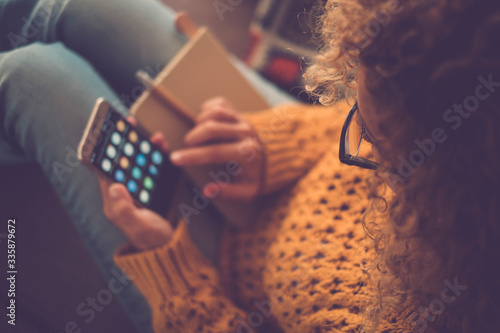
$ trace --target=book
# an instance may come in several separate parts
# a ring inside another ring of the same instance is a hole
[[[201,104],[212,97],[222,96],[232,102],[237,110],[244,112],[250,112],[268,109],[269,105],[234,65],[228,53],[207,28],[201,27],[179,52],[165,67],[154,80],[154,84],[167,88],[194,118],[199,114]],[[177,113],[172,111],[162,99],[147,89],[132,106],[130,111],[137,119],[141,126],[151,133],[158,131],[162,131],[172,150],[184,147],[184,137],[191,127],[189,123],[183,120]],[[205,185],[215,180],[218,176],[222,177],[227,165],[208,165],[204,166],[183,168],[186,176],[194,186],[189,196],[183,195],[184,201],[174,205],[174,209],[179,209],[178,214],[185,217],[190,214],[199,214],[205,211],[205,203],[201,195],[201,191]],[[240,227],[248,227],[257,217],[261,205],[259,200],[249,203],[233,202],[215,197],[210,200],[213,205],[228,222]],[[187,197],[193,199],[185,201]]]

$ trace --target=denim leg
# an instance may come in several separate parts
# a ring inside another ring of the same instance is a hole
[[[97,97],[104,97],[109,100],[114,100],[117,96],[96,71],[82,58],[59,43],[49,44],[31,43],[33,44],[0,54],[0,140],[20,150],[31,160],[36,160],[41,166],[63,202],[88,248],[108,281],[118,272],[112,260],[112,255],[117,247],[127,240],[103,215],[100,191],[95,174],[77,160],[76,149]],[[147,303],[131,282],[117,297],[125,306],[127,312],[142,332],[150,332],[150,312]],[[125,114],[126,108],[120,104],[114,104],[117,109]]]

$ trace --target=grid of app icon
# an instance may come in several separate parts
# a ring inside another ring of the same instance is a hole
[[[163,153],[150,144],[148,140],[140,134],[125,120],[118,114],[111,112],[105,122],[105,128],[110,129],[109,133],[107,133],[109,140],[104,140],[104,144],[96,148],[95,153],[95,157],[92,162],[104,172],[110,175],[116,182],[124,184],[133,197],[143,204],[148,205],[151,201],[152,195],[157,184],[160,170],[165,158]]]

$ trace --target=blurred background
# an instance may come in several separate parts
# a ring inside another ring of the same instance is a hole
[[[14,216],[17,220],[17,260],[19,264],[19,273],[17,277],[17,314],[15,332],[46,333],[65,332],[65,323],[77,318],[75,308],[89,297],[95,297],[98,292],[107,287],[107,283],[101,275],[81,242],[77,232],[40,168],[33,162],[0,167],[0,210],[3,220]],[[197,24],[208,26],[229,50],[288,92],[306,102],[311,102],[303,92],[301,74],[307,58],[313,55],[317,47],[312,41],[312,28],[316,19],[315,1],[287,0],[244,0],[238,5],[231,5],[225,0],[162,0],[165,4],[177,10],[185,10]],[[133,333],[137,331],[114,298],[95,318],[91,323],[80,327],[83,332],[110,332]],[[6,250],[5,230],[0,230],[0,249]],[[2,304],[6,304],[7,297],[2,293],[0,297]]]

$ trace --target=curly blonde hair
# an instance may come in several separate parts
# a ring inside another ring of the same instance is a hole
[[[384,186],[381,175],[387,168],[381,167],[373,179],[373,207],[364,217],[364,227],[373,244],[373,256],[363,266],[371,278],[371,283],[376,292],[365,309],[363,328],[364,332],[375,332],[383,318],[410,301],[428,312],[417,311],[409,320],[415,330],[422,332],[428,326],[440,332],[497,332],[500,327],[500,129],[500,87],[500,0],[328,0],[321,22],[322,49],[315,62],[306,72],[307,89],[318,97],[323,104],[329,104],[339,98],[342,85],[355,92],[358,66],[362,66],[367,69],[366,87],[376,100],[377,127],[383,138],[375,144],[382,160],[404,163],[404,177],[399,177],[396,186],[397,197],[384,199],[381,193]],[[451,285],[463,286],[454,295]]]

